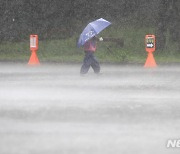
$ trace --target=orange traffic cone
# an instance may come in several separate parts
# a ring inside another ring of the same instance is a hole
[[[32,51],[28,64],[31,65],[39,65],[40,63],[35,50],[32,50]]]
[[[156,67],[158,65],[156,63],[153,55],[152,52],[149,52],[148,55],[146,62],[144,66],[145,67]]]

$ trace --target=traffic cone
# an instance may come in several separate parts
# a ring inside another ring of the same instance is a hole
[[[32,52],[29,60],[28,65],[39,65],[40,63],[35,50],[32,50]]]
[[[148,55],[147,59],[144,66],[144,67],[148,68],[146,67],[157,67],[157,64],[156,63],[152,52],[149,52]]]

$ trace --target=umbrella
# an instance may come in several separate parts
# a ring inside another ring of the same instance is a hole
[[[99,19],[98,19],[88,24],[85,28],[81,34],[79,39],[78,42],[78,47],[83,46],[85,43],[86,42],[93,37],[98,34],[107,27],[111,24],[110,22],[102,18],[101,18]]]

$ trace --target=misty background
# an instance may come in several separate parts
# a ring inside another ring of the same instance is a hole
[[[179,154],[179,149],[168,148],[166,146],[168,139],[178,139],[180,127],[180,97],[179,93],[180,89],[180,28],[180,1],[175,0],[61,0],[0,0],[0,153],[5,154],[55,154],[60,153],[67,154],[117,154],[121,153],[130,154],[134,153],[143,154]],[[102,32],[103,37],[107,37],[117,41],[111,42],[99,42],[98,49],[96,54],[101,64],[101,75],[96,75],[91,68],[86,76],[80,76],[79,72],[83,59],[84,53],[82,48],[76,48],[76,42],[81,32],[88,23],[102,17],[113,24]],[[154,54],[158,67],[145,69],[143,66],[148,53],[144,50],[144,36],[150,33],[156,35],[156,43],[157,49]],[[31,67],[27,65],[31,53],[29,47],[29,34],[37,34],[39,37],[39,48],[37,54],[41,64],[36,67]]]
[[[124,25],[129,26],[133,26],[135,30],[143,27],[147,27],[154,28],[156,33],[157,41],[157,45],[158,49],[164,49],[167,41],[171,41],[176,43],[180,41],[180,1],[176,0],[107,0],[92,0],[90,1],[82,0],[17,0],[0,0],[0,41],[21,41],[29,39],[29,35],[33,33],[38,34],[41,40],[52,39],[65,39],[81,33],[82,29],[91,21],[102,17],[112,22],[115,29],[120,27]],[[179,52],[180,50],[180,44],[179,46]]]

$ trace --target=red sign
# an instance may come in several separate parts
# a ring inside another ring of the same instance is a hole
[[[151,35],[146,35],[145,38],[145,47],[147,52],[151,52],[151,53],[155,51],[155,35],[153,35],[149,34]]]
[[[38,35],[30,35],[30,50],[38,50]]]

